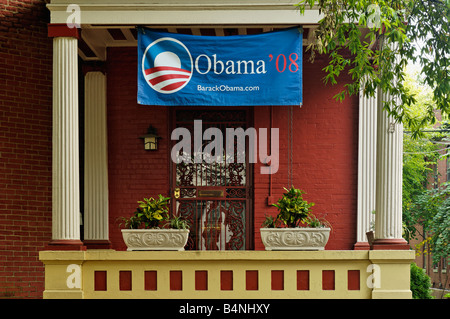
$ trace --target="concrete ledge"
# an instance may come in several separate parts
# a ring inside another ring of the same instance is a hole
[[[43,294],[43,298],[46,299],[82,299],[84,298],[83,293],[83,291],[62,290],[45,290]]]
[[[133,260],[137,261],[156,260],[172,260],[176,261],[187,260],[193,260],[197,261],[202,260],[241,260],[245,261],[252,260],[297,260],[301,261],[320,260],[369,260],[369,251],[341,251],[337,250],[313,251],[121,251],[98,249],[100,250],[74,251],[41,251],[39,255],[42,262],[68,261],[85,260],[83,261],[94,260],[116,260]]]
[[[410,283],[410,263],[414,256],[412,251],[287,251],[134,251],[88,250],[86,251],[40,251],[40,260],[45,264],[45,287],[44,298],[160,298],[169,299],[226,298],[245,299],[249,298],[288,299],[306,298],[312,299],[347,298],[354,299],[411,298]],[[232,289],[223,289],[223,284],[228,285],[231,281]],[[257,289],[248,289],[248,284]],[[181,289],[173,289],[172,284]],[[198,290],[198,285],[205,288]]]
[[[402,261],[410,263],[410,262],[414,261],[415,257],[415,251],[413,250],[370,250],[369,253],[369,259],[373,262],[386,262],[391,263],[398,262],[402,262]]]

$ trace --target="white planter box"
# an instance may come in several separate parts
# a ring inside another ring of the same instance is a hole
[[[127,251],[148,250],[168,250],[183,251],[187,242],[189,234],[189,229],[122,229],[122,233],[124,241],[128,248]]]
[[[266,250],[323,250],[328,241],[331,229],[329,228],[260,228],[261,238]]]

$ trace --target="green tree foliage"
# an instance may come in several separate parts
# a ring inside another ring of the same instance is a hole
[[[434,106],[446,114],[450,114],[450,40],[450,0],[405,0],[397,1],[351,0],[347,1],[333,0],[302,0],[298,5],[302,14],[307,7],[317,7],[323,15],[315,32],[315,41],[306,48],[311,50],[311,60],[315,57],[316,53],[329,55],[330,59],[328,64],[324,69],[326,75],[324,79],[326,83],[337,83],[337,79],[344,71],[351,75],[352,82],[345,85],[345,89],[334,97],[338,100],[342,100],[348,95],[358,94],[362,91],[367,96],[373,96],[377,87],[393,96],[391,100],[383,101],[385,109],[398,120],[408,125],[416,136],[420,135],[422,126],[435,122]],[[433,104],[427,104],[425,113],[420,117],[410,113],[408,107],[416,102],[416,97],[404,87],[405,69],[408,61],[418,62],[422,67],[421,73],[425,82],[432,90]]]
[[[434,299],[431,295],[431,283],[430,278],[426,275],[424,271],[413,262],[410,267],[411,271],[410,270],[410,275],[411,279],[410,280],[411,284],[410,285],[413,297],[413,299]]]
[[[450,198],[450,188],[448,184],[437,185],[428,183],[429,177],[434,177],[432,167],[436,167],[446,153],[442,151],[446,144],[439,144],[448,137],[448,133],[436,132],[428,132],[423,138],[413,139],[409,134],[405,134],[404,139],[403,174],[403,221],[406,227],[405,237],[408,241],[413,238],[419,238],[424,239],[417,248],[426,248],[426,253],[432,253],[433,263],[438,263],[441,258],[447,259],[450,254]],[[425,101],[432,101],[432,93],[428,86],[422,82],[417,73],[410,69],[406,74],[404,87],[417,96],[417,102],[410,107],[411,114],[415,114],[419,116],[425,112]],[[417,227],[420,223],[422,233],[418,234]],[[446,128],[448,124],[444,122],[440,128]]]
[[[445,184],[436,189],[427,190],[422,194],[418,196],[409,211],[413,219],[420,221],[423,227],[424,231],[428,236],[422,244],[426,243],[428,246],[428,252],[432,253],[432,262],[437,265],[442,258],[446,261],[450,261],[450,184]]]
[[[403,173],[403,185],[402,189],[403,203],[403,222],[408,230],[405,234],[405,239],[409,241],[411,239],[416,237],[416,227],[420,220],[418,220],[418,216],[414,215],[411,209],[415,204],[418,197],[426,191],[428,182],[428,177],[433,171],[431,167],[436,164],[437,154],[435,151],[437,146],[429,141],[412,139],[410,135],[405,135],[404,140]]]
[[[403,147],[404,152],[403,157],[403,221],[408,231],[405,234],[405,240],[409,240],[417,237],[416,230],[417,224],[421,222],[416,214],[411,210],[420,195],[424,193],[430,185],[428,185],[428,177],[432,175],[433,171],[433,166],[437,165],[440,154],[439,149],[441,148],[440,144],[435,144],[436,140],[442,138],[441,134],[437,133],[427,133],[421,138],[412,138],[410,134],[404,134]],[[409,112],[415,116],[419,117],[427,112],[425,104],[432,103],[432,91],[427,85],[423,83],[417,70],[410,65],[406,70],[404,85],[407,90],[416,96],[416,102],[409,107]],[[410,129],[406,124],[405,126],[406,131]],[[427,129],[434,129],[431,126]]]

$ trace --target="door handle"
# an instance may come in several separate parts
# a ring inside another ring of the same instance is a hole
[[[180,188],[175,188],[174,191],[174,196],[177,200],[180,196]]]

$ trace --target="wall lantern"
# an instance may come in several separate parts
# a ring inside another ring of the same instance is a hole
[[[156,128],[151,125],[150,125],[147,130],[147,134],[144,135],[140,137],[140,138],[144,140],[144,149],[148,151],[151,150],[157,150],[158,148],[158,140],[160,137],[158,136]]]

